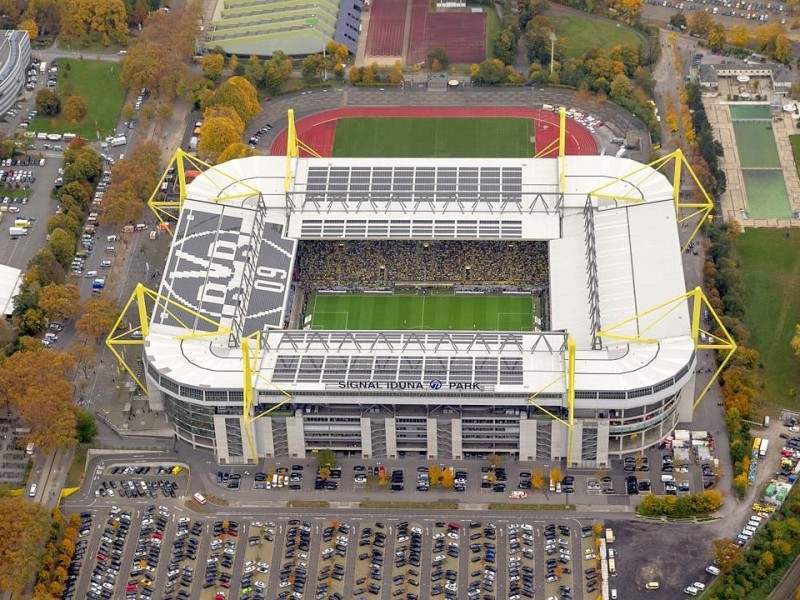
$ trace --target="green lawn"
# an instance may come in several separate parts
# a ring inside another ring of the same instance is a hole
[[[799,175],[800,173],[800,134],[798,134],[789,136],[790,141],[795,162]]]
[[[800,229],[748,229],[740,237],[736,247],[736,255],[741,264],[747,311],[747,324],[750,330],[750,345],[759,351],[765,386],[765,400],[800,409],[800,369],[790,347],[790,340],[800,319]]]
[[[337,121],[333,153],[335,157],[529,157],[534,155],[533,130],[533,121],[529,119],[511,118],[404,118],[362,118],[342,119]]]
[[[551,17],[556,29],[556,34],[567,41],[567,56],[571,58],[580,58],[589,48],[596,47],[608,50],[619,44],[640,44],[641,38],[634,31],[611,21],[600,20],[595,18],[566,16],[555,16]]]
[[[74,91],[85,99],[87,106],[87,117],[78,124],[70,123],[61,114],[54,117],[37,116],[30,125],[29,130],[37,132],[74,133],[94,141],[96,126],[100,131],[102,137],[109,135],[116,128],[125,96],[125,89],[119,80],[120,64],[89,60],[67,59],[61,58],[58,63],[59,71],[56,91],[62,99],[61,93],[67,80],[71,83]]]
[[[487,34],[486,43],[486,58],[491,59],[495,58],[492,48],[492,41],[495,36],[501,29],[500,19],[494,6],[490,6],[488,7],[482,7],[486,15],[486,30]]]
[[[315,300],[312,313],[312,329],[378,330],[450,330],[527,331],[533,330],[533,299],[529,296],[463,296],[441,295],[424,296],[390,295],[318,295]]]

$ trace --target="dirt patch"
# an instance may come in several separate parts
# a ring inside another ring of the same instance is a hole
[[[605,523],[615,531],[616,542],[612,545],[616,554],[616,566],[618,575],[611,580],[611,587],[617,588],[620,598],[641,598],[645,592],[645,585],[652,581],[660,583],[659,591],[647,591],[647,598],[654,600],[671,600],[681,595],[684,588],[696,580],[709,583],[712,578],[703,571],[711,561],[710,548],[712,539],[716,537],[711,530],[695,524],[648,523],[635,521]]]

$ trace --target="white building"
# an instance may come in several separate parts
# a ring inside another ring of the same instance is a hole
[[[1,30],[0,35],[0,116],[8,111],[16,102],[25,85],[26,77],[26,71],[30,63],[31,53],[29,36],[27,31],[13,30]]]
[[[221,462],[245,462],[279,456],[298,458],[322,447],[369,459],[415,456],[444,460],[503,453],[525,460],[557,460],[571,456],[569,466],[603,467],[612,457],[656,444],[680,422],[691,421],[696,357],[686,302],[664,315],[637,317],[619,328],[619,334],[645,334],[657,343],[600,339],[596,333],[686,292],[671,183],[660,173],[628,159],[605,156],[567,156],[563,194],[556,159],[298,159],[289,193],[285,193],[285,157],[253,157],[231,161],[199,175],[189,186],[158,293],[209,319],[156,309],[143,346],[150,408],[166,411],[178,437],[195,446],[213,451]],[[282,329],[291,306],[302,292],[290,282],[298,244],[311,239],[542,240],[549,244],[549,275],[547,331],[510,332],[448,331],[326,331]],[[253,408],[244,419],[242,337],[261,330],[263,346],[256,360]],[[555,415],[567,418],[567,334],[577,344],[573,431],[535,406],[529,398]],[[589,194],[607,183],[604,194],[639,198],[640,202],[617,202]],[[289,401],[265,417],[251,419],[290,397]],[[207,335],[187,337],[187,328]],[[220,334],[216,322],[233,333]]]

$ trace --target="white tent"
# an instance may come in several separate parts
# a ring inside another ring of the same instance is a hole
[[[20,285],[22,280],[22,270],[5,265],[0,265],[0,307],[2,307],[4,316],[10,316],[14,308],[13,297],[18,294]]]

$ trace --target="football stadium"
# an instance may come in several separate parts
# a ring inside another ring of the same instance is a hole
[[[706,347],[698,342],[699,299],[686,291],[678,234],[677,189],[658,168],[615,156],[565,155],[563,142],[556,158],[513,158],[325,157],[301,156],[291,114],[287,156],[253,156],[209,167],[186,184],[172,231],[174,237],[158,290],[137,289],[141,332],[141,376],[152,410],[165,410],[177,436],[196,448],[210,450],[221,463],[254,463],[266,457],[302,458],[327,447],[344,456],[391,459],[412,456],[438,460],[481,458],[495,453],[523,460],[566,461],[567,466],[603,468],[615,457],[656,444],[694,413],[697,350]]]

